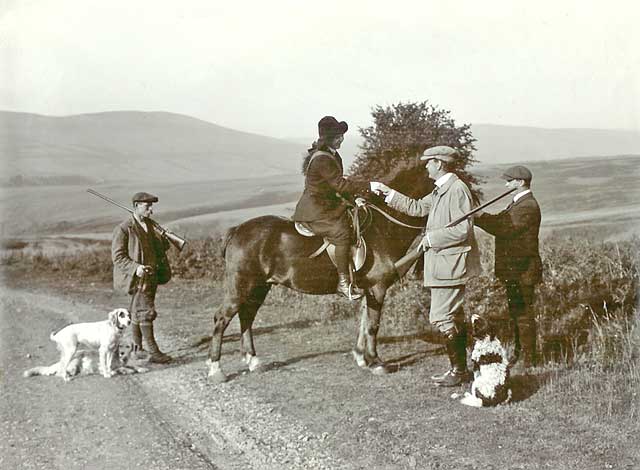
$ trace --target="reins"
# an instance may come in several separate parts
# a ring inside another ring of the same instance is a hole
[[[423,230],[424,226],[415,226],[404,223],[395,218],[373,204],[367,201],[365,204],[365,208],[371,208],[378,212],[390,221],[395,224],[407,228],[418,230]]]

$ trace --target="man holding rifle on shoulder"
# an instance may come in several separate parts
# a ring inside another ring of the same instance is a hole
[[[161,351],[155,341],[153,323],[156,318],[155,299],[158,285],[166,284],[171,279],[171,269],[166,254],[169,244],[167,238],[158,234],[155,228],[157,224],[150,218],[153,213],[152,204],[159,201],[157,197],[145,192],[138,192],[132,197],[133,208],[132,215],[114,229],[112,239],[112,252],[114,289],[124,291],[131,296],[132,334],[134,350],[138,358],[143,357],[143,338],[149,354],[148,361],[155,363],[168,363],[172,358]]]
[[[506,286],[509,313],[514,326],[515,346],[515,354],[511,361],[512,365],[518,360],[520,353],[524,353],[524,368],[535,366],[537,361],[536,350],[537,329],[533,308],[535,286],[541,281],[542,264],[539,252],[539,231],[541,220],[540,208],[530,189],[532,174],[530,170],[523,166],[514,166],[506,170],[502,176],[506,181],[506,187],[515,191],[513,199],[506,209],[497,214],[481,213],[475,217],[475,224],[495,237],[495,276]]]
[[[438,386],[455,386],[471,380],[466,361],[467,331],[464,310],[464,295],[467,279],[480,273],[479,252],[474,235],[472,217],[466,217],[473,208],[473,200],[468,187],[453,171],[459,153],[449,146],[438,146],[426,149],[420,159],[426,162],[429,177],[435,181],[435,188],[432,193],[419,200],[412,199],[393,190],[382,183],[372,181],[371,190],[385,195],[385,201],[390,207],[412,216],[428,216],[425,232],[418,247],[424,254],[424,286],[431,288],[431,302],[429,320],[445,336],[450,368],[445,373],[431,377]]]

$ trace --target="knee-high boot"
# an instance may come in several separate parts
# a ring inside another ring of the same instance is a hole
[[[132,336],[132,353],[135,359],[147,359],[148,355],[146,353],[143,348],[142,339],[142,334],[139,322],[132,322],[131,326]]]
[[[142,334],[144,340],[150,354],[149,358],[149,362],[156,363],[165,363],[170,362],[172,358],[168,355],[161,352],[156,342],[154,335],[153,323],[149,322],[147,323],[140,323],[140,327]]]
[[[337,292],[350,300],[355,300],[361,298],[364,292],[350,282],[349,270],[350,260],[350,245],[336,245],[335,250],[336,267],[338,272],[338,281]]]
[[[449,330],[445,333],[446,341],[446,347],[451,367],[448,371],[441,375],[431,376],[432,380],[439,386],[457,386],[470,380],[470,375],[467,366],[467,353],[466,349],[467,343],[467,335],[466,322],[461,324]]]

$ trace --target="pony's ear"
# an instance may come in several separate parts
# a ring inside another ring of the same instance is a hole
[[[119,326],[118,325],[118,309],[111,311],[108,316],[108,319],[111,325],[115,327]]]

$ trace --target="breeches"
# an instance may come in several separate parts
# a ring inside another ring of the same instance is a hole
[[[535,298],[535,286],[527,285],[523,285],[517,280],[505,281],[505,285],[507,293],[509,314],[514,319],[525,317],[533,319],[535,315],[532,308]]]
[[[465,285],[442,287],[431,287],[431,299],[429,319],[430,323],[443,333],[448,331],[464,322],[464,301]]]
[[[155,307],[155,298],[157,290],[157,285],[154,283],[147,283],[141,291],[133,296],[132,301],[133,303],[131,308],[132,320],[135,323],[153,322],[157,318],[157,313]]]
[[[350,220],[348,215],[345,211],[339,218],[331,219],[324,219],[306,223],[316,235],[324,237],[331,243],[337,246],[351,245],[353,240],[353,233]]]

